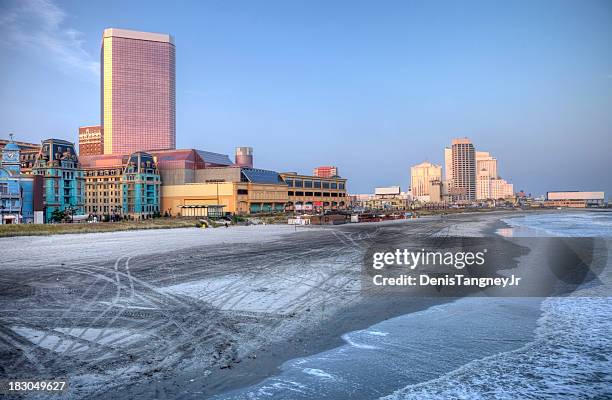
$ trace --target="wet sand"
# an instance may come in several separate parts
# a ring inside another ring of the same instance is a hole
[[[344,344],[341,336],[348,332],[363,329],[382,321],[399,316],[412,313],[455,300],[448,297],[423,298],[384,294],[380,295],[350,293],[341,303],[331,306],[333,313],[323,313],[315,307],[305,307],[301,309],[303,322],[299,324],[301,328],[297,333],[283,340],[273,340],[254,350],[250,355],[231,365],[231,368],[213,369],[205,377],[200,370],[178,374],[152,384],[132,386],[129,391],[132,395],[145,396],[151,394],[156,387],[165,388],[169,386],[179,388],[183,398],[217,395],[252,385],[278,373],[281,365],[288,360],[322,352]],[[394,231],[391,236],[399,233],[426,237],[433,234],[465,236],[493,236],[498,229],[508,226],[499,219],[503,216],[514,215],[516,213],[491,213],[489,214],[462,214],[441,218],[437,217],[405,222],[400,221],[380,224],[364,224],[326,228],[343,231],[348,235],[354,232],[362,233],[381,229]],[[517,257],[522,253],[513,246],[509,245],[506,250],[506,257]],[[386,241],[379,236],[378,240]],[[359,273],[356,268],[353,273]]]
[[[367,296],[359,289],[360,272],[365,248],[375,240],[384,240],[385,236],[490,235],[504,225],[499,218],[520,212],[501,213],[454,214],[445,218],[423,218],[419,220],[298,229],[283,227],[245,227],[218,231],[176,230],[146,234],[143,242],[138,232],[55,237],[32,240],[30,248],[16,238],[0,240],[1,245],[10,245],[10,240],[22,250],[3,269],[0,305],[3,310],[0,325],[3,340],[1,351],[9,362],[0,375],[35,376],[43,371],[48,375],[69,375],[73,386],[66,398],[131,398],[135,397],[164,398],[209,396],[253,384],[276,373],[284,361],[329,349],[342,344],[341,334],[367,327],[384,320],[453,300],[449,298],[408,298],[400,296]],[[54,263],[43,263],[40,246],[55,250]],[[507,256],[520,255],[512,245]]]

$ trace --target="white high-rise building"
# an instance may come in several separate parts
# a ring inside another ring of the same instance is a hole
[[[431,181],[441,181],[442,169],[441,165],[436,165],[429,162],[424,162],[411,167],[411,183],[410,187],[412,196],[426,200],[424,197],[430,194]]]
[[[453,177],[452,156],[452,149],[447,147],[445,147],[444,152],[444,170],[445,168],[444,175],[445,173],[444,178],[447,182],[451,182]]]
[[[476,162],[477,174],[482,170],[487,170],[491,178],[498,178],[497,169],[497,159],[491,156],[489,152],[480,151],[476,151]]]

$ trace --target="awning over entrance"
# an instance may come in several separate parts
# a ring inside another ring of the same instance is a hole
[[[225,205],[203,205],[192,204],[188,205],[180,205],[177,207],[181,209],[181,216],[194,217],[203,217],[218,218],[224,216],[224,210]]]

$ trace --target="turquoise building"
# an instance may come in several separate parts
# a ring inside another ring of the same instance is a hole
[[[32,174],[44,177],[43,199],[44,205],[44,222],[53,222],[57,215],[56,211],[61,211],[72,218],[84,214],[85,190],[85,179],[73,143],[58,139],[47,139],[42,142],[41,149],[32,168]]]
[[[150,154],[143,152],[137,152],[131,154],[123,172],[121,180],[122,185],[122,210],[124,215],[128,215],[134,218],[144,218],[159,214],[160,194],[160,187],[161,181],[155,160]]]
[[[21,174],[20,147],[12,140],[12,134],[10,140],[2,149],[2,155],[0,163],[0,224],[9,224],[30,223],[34,222],[35,201],[35,177],[27,175]]]

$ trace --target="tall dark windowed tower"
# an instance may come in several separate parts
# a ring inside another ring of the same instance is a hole
[[[148,150],[176,149],[175,94],[175,49],[173,37],[167,34],[151,33],[111,28],[104,30],[101,52],[101,118],[104,131],[104,154],[124,154]]]
[[[476,198],[476,165],[475,148],[468,138],[453,139],[451,151],[452,151],[452,182],[453,196],[454,200],[474,201]]]

